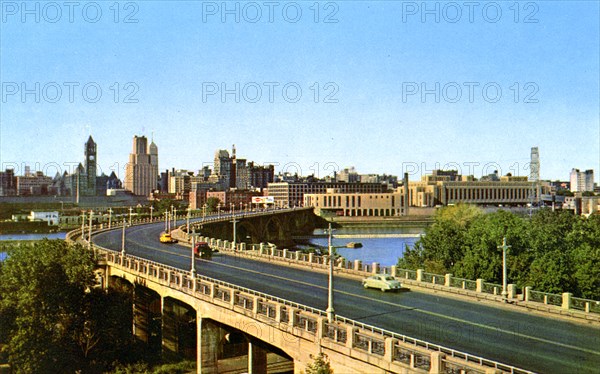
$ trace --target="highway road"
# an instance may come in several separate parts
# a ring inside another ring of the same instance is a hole
[[[600,327],[567,322],[492,306],[486,303],[468,302],[454,298],[419,292],[383,293],[378,290],[365,290],[358,281],[342,277],[335,277],[334,305],[336,314],[391,331],[526,369],[542,373],[600,373]],[[214,254],[212,261],[196,259],[196,269],[199,274],[218,279],[323,310],[327,308],[327,275],[220,254]],[[164,228],[164,223],[130,227],[126,232],[126,252],[130,254],[189,271],[191,265],[190,248],[174,244],[163,244],[158,242],[159,235]],[[119,251],[121,247],[121,230],[115,230],[95,235],[93,241],[98,245]]]

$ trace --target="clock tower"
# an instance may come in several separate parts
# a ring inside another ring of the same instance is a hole
[[[97,151],[96,144],[90,134],[89,138],[85,144],[85,170],[87,181],[88,182],[84,184],[84,188],[88,191],[86,191],[86,195],[90,195],[92,196],[96,194],[96,187],[97,165],[97,159],[96,161]]]

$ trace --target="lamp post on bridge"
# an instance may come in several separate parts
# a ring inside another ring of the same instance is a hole
[[[132,213],[133,209],[130,205],[129,210],[129,224],[131,227],[132,223]]]
[[[88,240],[88,250],[92,249],[91,248],[91,240],[92,230],[92,226],[93,220],[92,222],[93,216],[93,210],[90,210],[89,219],[89,223]]]
[[[177,221],[176,223],[177,217],[177,209],[175,208],[174,207],[173,223],[172,229],[173,228],[174,230],[177,226]]]
[[[236,219],[235,215],[233,215],[233,220],[231,221],[233,224],[233,235],[232,246],[234,251],[238,250],[237,249],[236,244],[236,223],[238,222]]]
[[[331,323],[335,318],[335,313],[333,305],[333,255],[332,236],[332,232],[331,221],[328,227],[328,245],[329,261],[328,284],[328,306],[326,310],[328,322]]]
[[[165,232],[168,232],[168,212],[166,209],[164,213],[165,217]]]
[[[192,278],[195,278],[196,273],[195,266],[195,249],[196,237],[195,228],[193,228],[191,242],[191,268],[190,272]]]
[[[152,205],[151,205],[149,209],[150,209],[150,222],[154,221],[153,220],[153,211],[154,209]]]
[[[84,239],[85,237],[85,221],[86,217],[85,212],[86,211],[82,210],[82,218],[81,235],[81,239]]]
[[[512,246],[506,245],[506,237],[503,237],[503,242],[502,246],[498,246],[499,249],[502,249],[503,253],[503,285],[501,296],[502,294],[502,300],[507,303],[507,298],[508,294],[507,289],[507,276],[506,255],[506,251]]]
[[[328,252],[329,256],[328,279],[328,306],[326,310],[328,323],[332,323],[335,318],[334,301],[333,287],[334,289],[334,280],[333,276],[334,266],[334,255],[333,250],[339,248],[350,248],[349,244],[342,246],[332,246],[332,231],[331,222],[329,222],[328,229]]]
[[[124,258],[125,254],[125,230],[127,225],[126,222],[125,218],[123,218],[122,238],[121,254]]]
[[[113,212],[111,208],[110,207],[108,211],[109,213],[109,220],[108,227],[110,230],[112,223],[112,212]]]
[[[186,231],[189,236],[190,228],[190,220],[191,210],[191,206],[188,206],[187,211],[187,222]]]

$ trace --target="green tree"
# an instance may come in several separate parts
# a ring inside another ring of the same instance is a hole
[[[529,262],[522,263],[525,256],[521,256],[526,247],[526,224],[523,219],[511,213],[502,210],[479,217],[467,230],[465,241],[465,252],[463,257],[453,266],[452,273],[460,277],[471,279],[481,278],[491,282],[502,282],[502,249],[497,247],[502,244],[503,238],[507,238],[507,244],[511,246],[507,260],[510,279],[514,279],[528,266]]]
[[[313,359],[313,363],[308,363],[306,369],[306,374],[333,374],[333,369],[332,369],[328,358],[326,354],[321,352],[316,356],[310,355],[311,359]]]
[[[215,197],[211,197],[206,200],[207,207],[207,213],[210,212],[216,212],[218,204],[221,202],[220,199],[219,199]]]
[[[574,280],[572,274],[572,266],[569,253],[559,249],[546,252],[533,260],[527,282],[533,289],[551,293],[560,293],[574,290]]]
[[[463,257],[466,250],[466,234],[469,227],[477,218],[482,216],[483,212],[478,208],[465,204],[460,204],[439,209],[434,217],[434,223],[426,229],[425,233],[415,245],[413,249],[406,248],[403,258],[399,259],[398,266],[401,268],[406,268],[413,269],[422,268],[429,272],[439,273],[441,274],[449,272],[459,260]]]
[[[0,316],[3,323],[3,336],[6,340],[9,361],[15,373],[73,372],[77,370],[88,372],[100,372],[114,360],[124,357],[126,349],[131,347],[131,332],[122,326],[131,326],[131,304],[125,295],[95,289],[94,261],[90,252],[79,245],[70,245],[61,240],[44,240],[30,246],[14,246],[8,250],[8,257],[0,270]]]

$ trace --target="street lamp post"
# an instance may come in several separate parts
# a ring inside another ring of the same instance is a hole
[[[192,245],[191,249],[191,268],[190,272],[193,279],[194,278],[196,274],[195,265],[195,243],[196,237],[195,232],[195,228],[193,228],[191,244]]]
[[[333,305],[333,257],[332,234],[332,230],[331,223],[329,223],[328,230],[329,267],[328,282],[328,306],[326,310],[327,315],[327,319],[329,323],[333,322],[335,317],[335,313]]]
[[[153,211],[154,209],[152,205],[151,205],[149,209],[150,209],[150,220],[152,223],[153,219]]]
[[[88,250],[91,249],[91,242],[92,228],[93,210],[90,210],[89,219],[89,224],[88,241]]]
[[[129,207],[129,223],[130,227],[132,223],[132,212],[133,208],[131,207]]]
[[[85,211],[82,211],[82,218],[81,235],[81,239],[84,239],[85,237],[85,217],[86,219]]]
[[[123,218],[123,222],[122,237],[121,255],[124,256],[125,256],[125,236],[126,222],[125,218]]]
[[[501,293],[503,301],[506,302],[508,293],[507,290],[507,276],[506,255],[506,251],[512,246],[506,245],[506,237],[503,237],[503,242],[502,246],[498,246],[499,250],[501,248],[503,252],[503,278],[502,293]]]
[[[110,230],[112,223],[112,212],[113,212],[111,208],[110,207],[108,211],[109,213],[109,220],[108,227]]]
[[[186,231],[189,236],[190,226],[190,220],[191,208],[189,205],[187,209],[187,222]]]
[[[233,219],[231,222],[233,223],[233,235],[232,246],[234,251],[236,251],[237,247],[236,246],[236,225],[237,221],[235,216],[234,214]]]
[[[177,210],[175,207],[174,211],[173,220],[173,228],[174,230],[177,226],[176,219],[177,221]]]
[[[168,232],[168,212],[166,209],[164,213],[165,217],[165,232]]]

